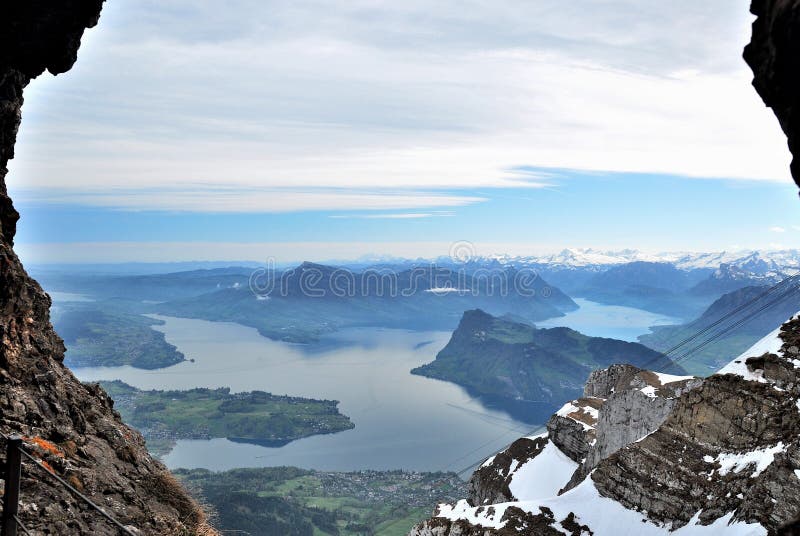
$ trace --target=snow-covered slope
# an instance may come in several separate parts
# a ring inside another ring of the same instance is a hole
[[[685,525],[674,530],[670,525],[653,524],[644,514],[626,508],[613,500],[602,496],[591,479],[587,478],[577,487],[561,495],[543,499],[495,504],[491,508],[470,506],[465,499],[454,505],[440,505],[436,517],[455,523],[462,521],[476,528],[480,527],[497,530],[506,527],[512,520],[512,516],[507,515],[509,509],[515,508],[535,516],[554,519],[547,527],[555,534],[587,536],[664,536],[670,534],[677,536],[759,536],[767,534],[767,530],[759,524],[733,521],[733,512],[721,517],[709,525],[700,524],[699,513]],[[434,532],[435,528],[418,527],[411,535],[427,536],[443,534],[447,532]],[[521,534],[548,534],[543,526],[539,532],[517,532]],[[477,532],[461,532],[460,534],[481,534],[482,529]],[[577,529],[570,523],[561,520],[570,520],[579,525]]]

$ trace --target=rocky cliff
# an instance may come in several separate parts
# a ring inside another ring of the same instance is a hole
[[[412,536],[539,534],[647,535],[652,534],[766,534],[779,529],[800,515],[800,319],[792,319],[715,375],[705,380],[661,375],[622,365],[592,374],[582,398],[569,403],[550,420],[546,435],[518,440],[512,447],[485,462],[472,477],[470,498],[453,505],[441,505],[433,518],[412,530]]]
[[[593,372],[586,385],[583,397],[567,403],[548,421],[546,435],[518,439],[508,448],[489,459],[473,474],[469,484],[470,494],[468,501],[473,506],[530,499],[532,494],[531,487],[538,487],[536,494],[560,494],[579,484],[601,461],[620,449],[657,429],[664,421],[681,394],[699,386],[703,380],[692,377],[679,377],[645,371],[629,365],[615,365],[606,369]],[[548,479],[541,478],[542,469],[549,473]],[[554,479],[553,470],[559,465],[558,477]],[[551,455],[538,456],[549,449]]]
[[[24,87],[46,70],[56,75],[68,71],[76,60],[82,33],[98,22],[103,0],[9,0],[0,6],[0,433],[24,436],[27,449],[48,464],[49,468],[137,533],[159,535],[212,534],[200,509],[161,464],[150,458],[140,435],[122,423],[110,400],[100,387],[83,385],[63,366],[64,346],[49,321],[50,298],[24,270],[12,247],[19,216],[6,192],[7,163],[14,157],[14,145],[20,121]],[[20,516],[27,528],[37,534],[119,534],[104,518],[87,509],[85,503],[30,463],[24,464]]]

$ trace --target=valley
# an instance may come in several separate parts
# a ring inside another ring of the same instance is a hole
[[[387,536],[405,536],[414,524],[427,516],[435,505],[441,502],[456,499],[466,491],[466,483],[454,473],[420,473],[400,471],[366,471],[342,473],[303,470],[295,468],[279,467],[258,469],[238,469],[216,474],[202,469],[175,471],[178,478],[199,495],[214,505],[221,525],[232,531],[245,531],[252,536],[362,536],[368,534]]]

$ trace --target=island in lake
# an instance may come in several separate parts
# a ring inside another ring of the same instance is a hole
[[[146,439],[149,450],[158,455],[164,455],[171,450],[178,439],[203,439],[222,438],[268,446],[282,446],[292,441],[313,435],[334,433],[354,428],[352,420],[338,411],[338,401],[279,396],[260,391],[232,393],[229,388],[160,391],[156,390],[141,390],[120,381],[99,382],[113,400],[124,421],[138,429]]]

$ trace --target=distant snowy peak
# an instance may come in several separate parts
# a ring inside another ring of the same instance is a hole
[[[724,264],[731,268],[737,268],[744,272],[760,275],[782,273],[800,268],[800,250],[764,251],[745,251],[741,250],[716,252],[670,252],[652,253],[629,249],[607,251],[590,248],[567,248],[555,254],[525,257],[504,255],[487,256],[484,260],[513,265],[546,265],[552,268],[606,268],[633,262],[658,262],[671,264],[681,270],[706,269],[719,270]]]
[[[584,269],[600,271],[616,266],[634,262],[650,262],[671,264],[678,269],[687,271],[697,269],[719,270],[724,265],[739,269],[750,274],[760,275],[793,273],[800,269],[800,250],[768,250],[762,251],[744,250],[713,252],[645,252],[633,249],[603,250],[592,248],[566,248],[557,253],[529,256],[505,254],[477,255],[472,254],[464,258],[455,258],[451,256],[442,256],[426,259],[420,258],[414,259],[389,256],[366,256],[352,261],[328,261],[328,264],[350,266],[359,268],[384,265],[403,265],[422,266],[432,264],[444,266],[461,265],[468,267],[527,267],[555,269]]]
[[[589,248],[579,248],[577,249],[567,248],[556,254],[546,256],[530,258],[529,260],[537,263],[553,265],[559,265],[577,267],[602,266],[615,265],[639,261],[649,261],[656,262],[659,260],[657,256],[630,249],[626,249],[617,251],[605,251]]]

